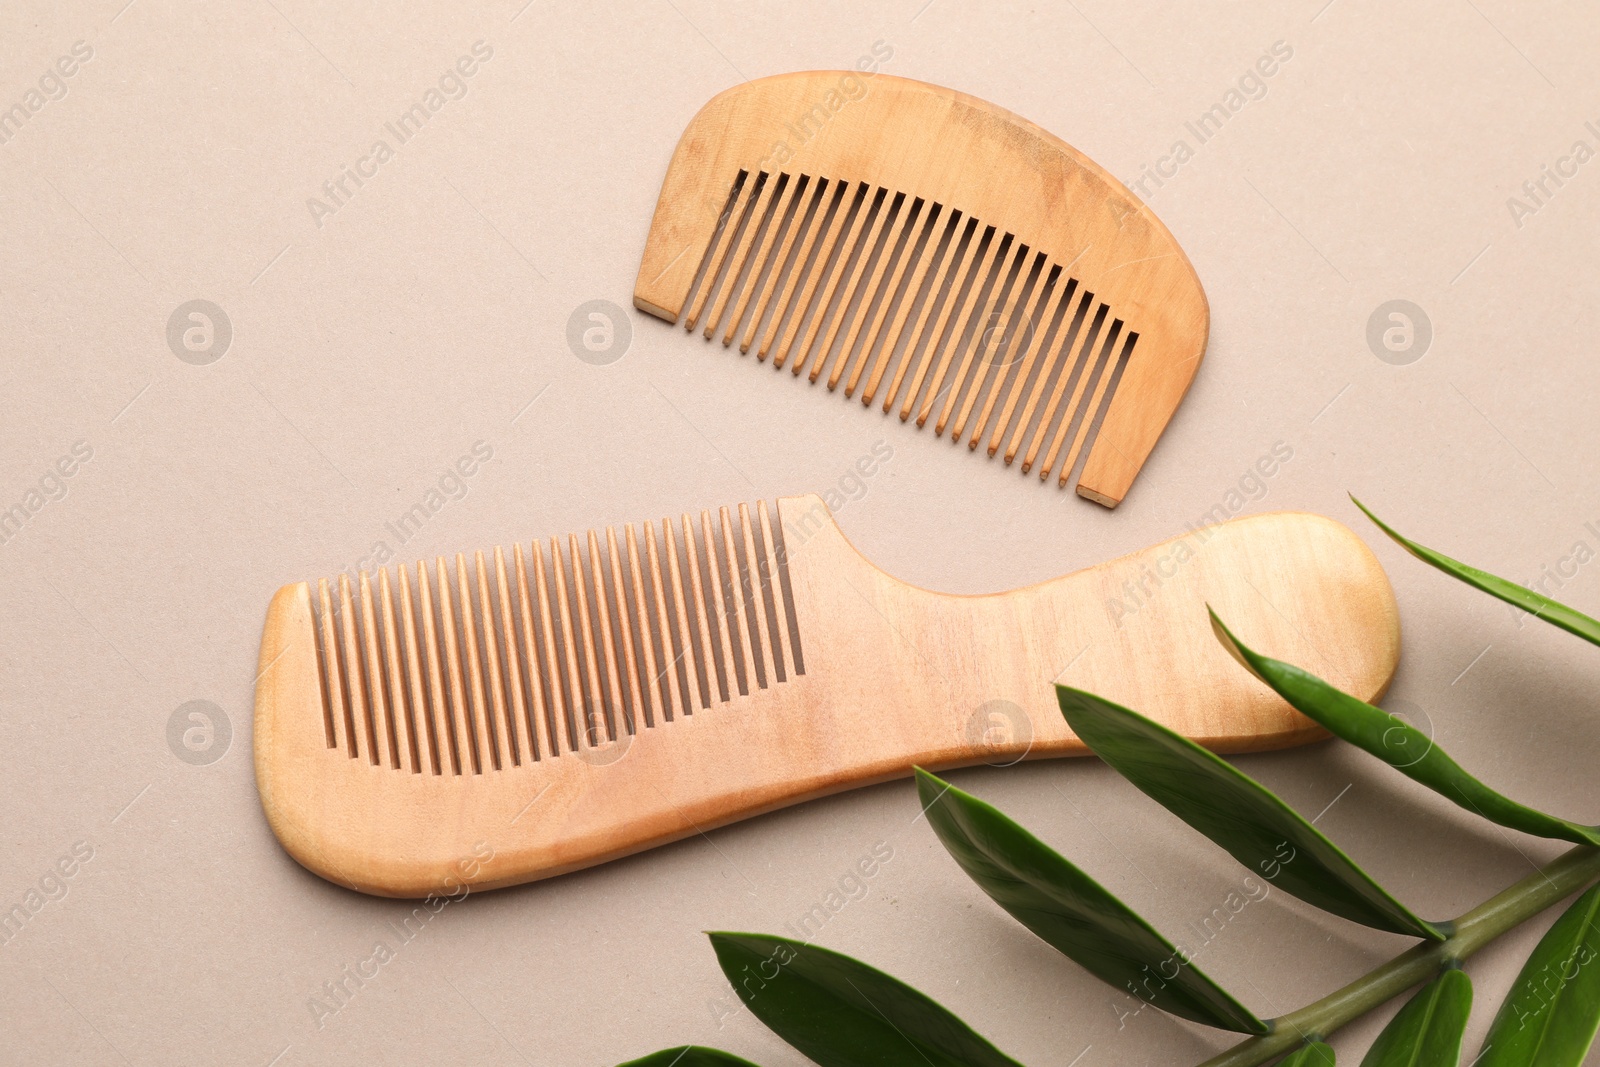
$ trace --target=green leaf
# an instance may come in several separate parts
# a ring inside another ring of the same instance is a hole
[[[1451,967],[1415,994],[1388,1023],[1362,1061],[1361,1067],[1457,1067],[1472,1000],[1471,981],[1463,971]]]
[[[1449,925],[1423,921],[1385,891],[1320,832],[1267,789],[1206,749],[1134,712],[1089,693],[1057,685],[1058,703],[1072,730],[1106,762],[1146,794],[1281,889],[1331,913],[1374,928],[1436,940],[1444,940]]]
[[[1036,935],[1115,988],[1123,989],[1169,1013],[1222,1029],[1255,1034],[1266,1033],[1269,1027],[1188,961],[1186,955],[1102,886],[994,807],[917,768],[919,795],[931,826],[954,859],[991,898]]]
[[[662,1050],[617,1066],[622,1067],[757,1067],[752,1062],[717,1049],[700,1046],[680,1046]]]
[[[822,1067],[1021,1067],[938,1003],[896,979],[850,957],[790,939],[758,934],[718,932],[709,935],[723,971],[751,1012],[793,1047]]]
[[[1382,531],[1417,558],[1460,580],[1592,643],[1600,644],[1600,621],[1559,602],[1518,584],[1465,564],[1403,537],[1378,518],[1352,495],[1351,499]]]
[[[1600,830],[1564,820],[1511,801],[1464,770],[1427,736],[1386,711],[1355,698],[1296,666],[1260,655],[1239,641],[1212,611],[1212,626],[1222,644],[1243,666],[1284,698],[1289,704],[1337,736],[1361,748],[1458,805],[1500,825],[1534,835],[1600,846]]]
[[[1278,1063],[1277,1067],[1334,1067],[1335,1057],[1333,1049],[1321,1041],[1313,1040]]]
[[[1577,1067],[1583,1062],[1600,1024],[1600,885],[1586,891],[1561,916],[1538,943],[1490,1026],[1476,1067]]]

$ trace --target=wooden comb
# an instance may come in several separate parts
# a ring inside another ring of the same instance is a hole
[[[959,92],[889,75],[822,71],[762,78],[717,95],[694,117],[680,140],[664,181],[637,280],[633,302],[646,312],[722,338],[809,379],[891,410],[986,451],[1066,485],[1084,457],[1076,492],[1109,507],[1119,503],[1187,390],[1206,349],[1210,310],[1194,268],[1165,226],[1121,183],[1064,141],[1008,111]]]
[[[588,866],[805,799],[930,768],[1084,753],[1054,704],[1053,680],[1119,700],[1222,752],[1282,747],[1323,734],[1233,662],[1210,633],[1207,602],[1255,649],[1301,664],[1365,699],[1383,692],[1398,660],[1397,608],[1382,568],[1357,536],[1331,520],[1292,512],[1235,520],[1063,578],[1007,593],[961,597],[914,588],[876,570],[849,545],[816,495],[651,523],[436,561],[280,589],[268,608],[257,683],[254,746],[258,788],[269,823],[287,851],[313,872],[363,892],[405,897],[508,885]]]

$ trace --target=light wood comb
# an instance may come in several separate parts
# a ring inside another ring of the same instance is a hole
[[[1210,318],[1206,298],[1188,257],[1153,213],[1104,169],[1055,136],[1010,112],[962,93],[899,77],[822,71],[761,78],[717,95],[695,116],[680,139],[664,181],[637,280],[633,302],[642,310],[731,343],[809,378],[892,411],[994,454],[1065,486],[1083,458],[1077,493],[1109,507],[1120,502],[1186,392],[1205,351]]]
[[[254,738],[257,784],[269,823],[289,854],[318,875],[367,893],[408,897],[525,882],[602,862],[805,799],[930,768],[1085,753],[1055,706],[1052,680],[1090,690],[1139,710],[1221,752],[1300,744],[1323,734],[1231,660],[1211,634],[1207,602],[1255,649],[1308,667],[1363,699],[1382,694],[1398,661],[1398,622],[1392,591],[1376,559],[1353,533],[1329,519],[1291,512],[1234,520],[1083,571],[1009,593],[964,597],[920,590],[879,572],[847,542],[816,495],[642,525],[416,564],[416,568],[284,586],[271,601],[261,647]]]

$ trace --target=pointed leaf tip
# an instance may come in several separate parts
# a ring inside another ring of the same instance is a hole
[[[1175,946],[1101,885],[994,807],[928,773],[918,771],[919,796],[931,826],[953,858],[992,899],[1036,935],[1119,991],[1134,991],[1135,997],[1171,1014],[1222,1029],[1251,1034],[1266,1033],[1268,1026],[1192,964],[1186,951]]]
[[[934,1000],[893,977],[849,956],[791,939],[752,933],[714,932],[709,935],[722,970],[748,1008],[776,1034],[821,1067],[859,1067],[864,1064],[914,1063],[938,1067],[1021,1067]]]
[[[1383,889],[1323,834],[1269,790],[1204,748],[1136,712],[1089,693],[1057,685],[1058,704],[1076,735],[1131,783],[1277,887],[1324,910],[1376,929],[1443,941],[1446,927],[1421,919]]]

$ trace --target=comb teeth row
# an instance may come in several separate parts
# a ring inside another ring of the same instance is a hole
[[[587,751],[805,673],[783,535],[762,501],[753,513],[746,504],[670,521],[603,530],[540,543],[482,552],[416,563],[414,582],[405,565],[352,579],[318,580],[313,607],[327,747],[378,766],[437,774],[481,773]]]
[[[802,174],[739,171],[692,288],[683,324],[730,345],[738,335],[742,353],[756,346],[758,359],[821,379],[870,406],[882,391],[882,409],[923,426],[932,418],[935,432],[975,449],[985,440],[991,458],[1003,449],[1008,466],[1021,454],[1024,474],[1037,467],[1042,481],[1055,470],[1063,487],[1090,448],[1138,337],[1060,263],[958,209],[879,186]]]

